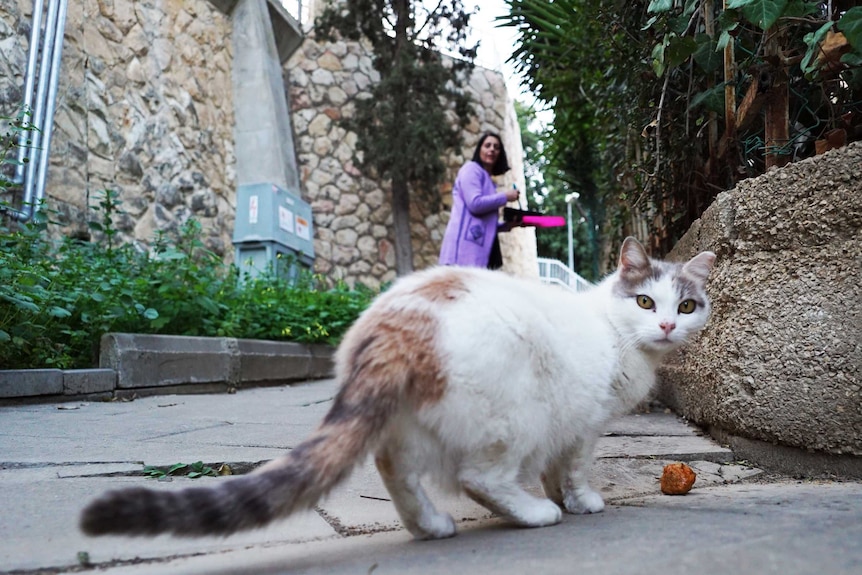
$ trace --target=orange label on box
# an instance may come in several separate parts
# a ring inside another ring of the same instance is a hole
[[[297,215],[295,219],[296,225],[296,235],[301,238],[306,240],[310,240],[310,233],[309,224],[307,220]]]

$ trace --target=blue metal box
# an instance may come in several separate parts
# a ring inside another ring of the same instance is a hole
[[[312,267],[314,259],[313,234],[311,206],[297,195],[270,183],[240,185],[237,194],[236,220],[233,241],[236,251],[236,262],[241,272],[256,275],[271,266],[279,275],[293,275],[293,271],[285,268],[279,260],[289,261],[294,259],[305,267]]]

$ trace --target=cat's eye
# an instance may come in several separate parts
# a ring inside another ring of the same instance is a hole
[[[649,310],[654,308],[655,304],[652,298],[646,295],[637,295],[636,298],[638,304],[641,308]]]
[[[696,301],[689,299],[683,301],[678,308],[679,313],[685,314],[689,314],[695,311],[696,307]]]

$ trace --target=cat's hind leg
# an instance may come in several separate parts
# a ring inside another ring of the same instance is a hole
[[[593,458],[593,451],[597,440],[589,440],[581,443],[569,452],[559,457],[550,464],[542,476],[542,481],[544,489],[549,498],[564,508],[568,512],[574,514],[585,514],[601,512],[604,508],[604,502],[600,494],[591,488],[588,482],[589,471]]]
[[[557,524],[561,521],[562,516],[560,508],[551,500],[536,497],[528,493],[519,485],[514,477],[503,477],[494,472],[462,471],[459,478],[461,486],[469,497],[486,508],[520,526],[527,527],[539,527]]]
[[[420,482],[420,474],[411,470],[397,448],[383,448],[376,454],[375,463],[386,488],[406,529],[417,539],[423,540],[447,538],[456,535],[456,527],[454,521],[450,515],[438,511],[428,497]]]
[[[562,480],[565,474],[559,466],[557,461],[550,465],[541,475],[541,482],[547,497],[560,506],[563,506],[563,501]],[[568,458],[564,461],[568,462]]]

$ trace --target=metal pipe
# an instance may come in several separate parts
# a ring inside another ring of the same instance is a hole
[[[32,115],[33,95],[37,61],[40,47],[41,35],[41,21],[44,8],[43,0],[35,0],[31,24],[27,67],[25,76],[24,99],[24,111]],[[24,180],[24,163],[27,147],[28,131],[22,130],[19,134],[16,166],[12,182],[20,185]]]
[[[32,124],[37,128],[30,133],[30,150],[40,150],[41,135],[44,113],[44,102],[48,82],[51,50],[53,46],[53,31],[56,26],[56,0],[49,0],[47,17],[39,66],[37,87],[32,119]],[[33,186],[39,162],[32,159],[27,165],[24,181],[21,211],[14,216],[21,221],[30,219],[33,212]],[[40,156],[41,152],[35,152]]]
[[[573,238],[572,211],[571,198],[566,203],[567,207],[568,249],[568,267],[570,271],[574,271],[574,261]]]
[[[54,117],[61,65],[65,26],[68,4],[68,0],[59,0],[58,14],[53,45],[47,100],[44,104],[46,108],[44,122],[42,144],[36,184],[35,203],[36,207],[41,202],[44,196],[47,173],[49,165],[49,155],[54,121]]]
[[[35,211],[36,204],[42,198],[34,199],[34,187],[38,169],[43,160],[46,150],[40,147],[42,143],[42,134],[46,129],[45,114],[46,94],[49,89],[49,80],[52,75],[50,70],[55,41],[60,0],[49,0],[47,18],[41,55],[32,124],[37,128],[31,132],[31,138],[30,149],[39,150],[39,161],[31,161],[27,164],[21,210],[12,214],[18,221],[25,221],[30,219]],[[62,11],[65,19],[65,7]]]

